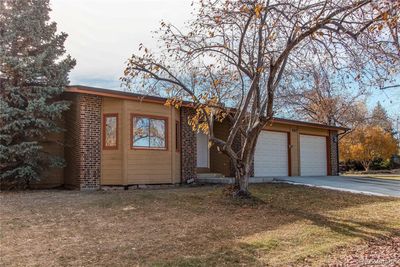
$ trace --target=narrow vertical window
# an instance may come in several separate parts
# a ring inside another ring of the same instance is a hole
[[[175,126],[175,134],[176,142],[175,140],[176,148],[176,152],[179,152],[180,150],[180,145],[181,147],[180,141],[181,143],[180,136],[180,122],[178,121],[176,121]]]
[[[104,114],[103,117],[103,148],[106,149],[117,149],[118,145],[118,114],[114,113],[112,114]]]

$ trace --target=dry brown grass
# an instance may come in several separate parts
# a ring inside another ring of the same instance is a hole
[[[0,216],[0,253],[2,266],[141,266],[224,266],[246,265],[250,266],[281,265],[318,265],[326,262],[345,247],[376,238],[399,235],[400,223],[400,199],[368,196],[297,186],[269,184],[254,186],[251,189],[256,199],[243,201],[234,200],[223,195],[221,187],[178,188],[174,189],[105,192],[51,191],[37,191],[0,194],[1,207]]]

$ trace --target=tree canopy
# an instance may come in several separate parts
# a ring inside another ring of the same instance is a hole
[[[42,142],[48,134],[62,131],[58,123],[62,113],[68,108],[68,102],[59,100],[58,96],[63,92],[64,88],[68,83],[68,74],[75,64],[75,60],[65,53],[64,43],[67,37],[65,33],[57,33],[56,23],[50,22],[49,13],[49,0],[0,0],[0,155],[0,181],[12,184],[28,184],[33,180],[40,180],[43,168],[47,166],[63,166],[61,159],[44,151]]]
[[[387,112],[380,102],[379,101],[372,111],[370,120],[370,124],[379,126],[386,131],[392,133],[393,131],[393,124],[387,113]]]
[[[161,53],[153,53],[143,45],[139,46],[140,53],[132,55],[128,62],[122,81],[133,88],[141,87],[149,93],[163,91],[171,97],[169,103],[179,106],[183,99],[192,101],[197,113],[189,120],[194,129],[207,133],[211,142],[230,158],[235,169],[237,190],[234,195],[248,196],[248,182],[258,136],[267,123],[271,121],[276,111],[276,98],[301,80],[303,69],[312,65],[329,65],[343,81],[356,81],[367,84],[382,83],[398,70],[399,51],[397,41],[390,32],[397,32],[400,6],[399,1],[345,0],[268,1],[264,0],[241,1],[225,0],[202,0],[195,3],[194,19],[188,22],[186,29],[179,29],[170,23],[162,22],[158,33]],[[226,139],[217,138],[213,132],[213,123],[227,118],[232,126]],[[242,139],[242,145],[240,151],[235,151],[232,146],[233,142],[238,135]]]
[[[397,140],[389,133],[382,128],[378,126],[367,125],[356,129],[343,139],[340,141],[340,158],[343,160],[354,160],[358,161],[362,164],[367,172],[373,160],[380,159],[386,160],[388,159],[397,152],[398,146]]]

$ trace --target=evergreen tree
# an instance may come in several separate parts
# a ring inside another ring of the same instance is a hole
[[[42,144],[48,134],[63,131],[58,125],[63,111],[68,110],[69,102],[61,101],[59,97],[68,83],[68,74],[75,65],[75,60],[65,53],[64,43],[67,37],[65,33],[57,34],[56,22],[50,22],[49,11],[49,0],[0,0],[0,182],[10,184],[23,184],[28,185],[31,181],[40,179],[42,171],[48,167],[58,167],[63,165],[63,160],[44,152]]]
[[[387,112],[384,108],[379,101],[375,107],[372,112],[371,117],[371,124],[375,126],[379,126],[385,130],[387,132],[393,133],[393,126],[392,122],[387,114]]]

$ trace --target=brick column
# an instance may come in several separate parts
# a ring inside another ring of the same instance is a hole
[[[338,135],[337,131],[329,131],[329,140],[328,138],[329,143],[330,161],[330,175],[334,175],[332,176],[338,175]]]
[[[80,133],[79,152],[80,156],[79,177],[79,188],[82,190],[95,190],[100,188],[101,157],[101,120],[102,98],[98,96],[88,95],[82,95],[80,99]]]
[[[180,110],[181,132],[181,179],[183,183],[191,179],[196,179],[197,176],[196,172],[197,160],[197,136],[195,132],[193,132],[191,127],[188,123],[189,116],[194,115],[194,111],[192,108],[182,107]]]

